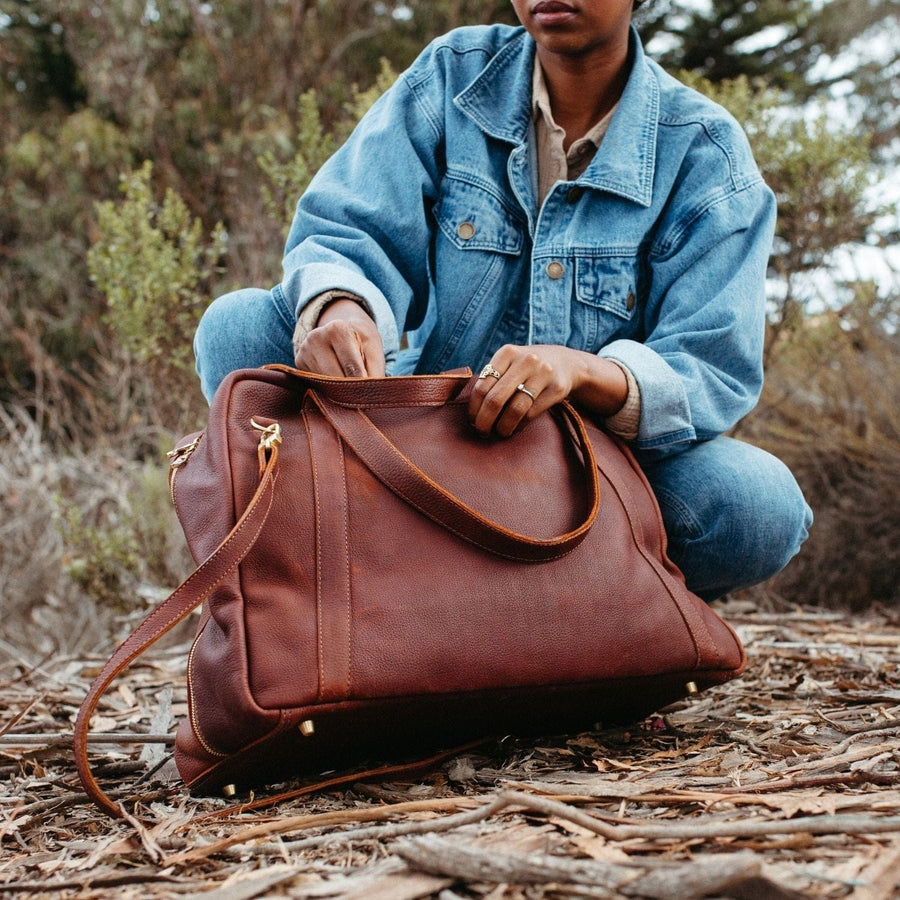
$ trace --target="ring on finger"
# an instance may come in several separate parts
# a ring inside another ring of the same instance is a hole
[[[525,383],[520,383],[516,388],[516,390],[525,394],[529,397],[534,401],[536,395],[526,388]]]
[[[481,371],[478,377],[480,379],[490,376],[498,380],[503,376],[492,364],[488,363]]]

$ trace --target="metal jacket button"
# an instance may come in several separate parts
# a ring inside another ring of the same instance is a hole
[[[626,309],[629,311],[633,310],[635,303],[635,296],[633,292],[631,292],[627,295],[626,302]]]
[[[456,230],[458,236],[463,240],[469,240],[474,236],[476,229],[474,225],[470,222],[466,221],[459,224]]]
[[[576,203],[580,200],[584,193],[584,189],[578,186],[574,186],[567,191],[566,200],[570,205]]]
[[[547,265],[546,270],[547,275],[552,279],[556,280],[562,277],[565,271],[563,264],[557,261],[552,261]]]

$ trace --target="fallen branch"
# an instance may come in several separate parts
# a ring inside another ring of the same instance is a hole
[[[175,734],[150,734],[107,732],[105,733],[90,733],[86,739],[89,744],[104,744],[108,743],[131,744],[175,744]],[[70,747],[73,739],[71,734],[54,735],[40,734],[6,734],[0,736],[0,746],[30,746],[37,745],[48,748],[63,747]]]
[[[200,887],[195,884],[188,884],[172,876],[147,868],[130,872],[91,876],[89,873],[83,873],[77,878],[60,881],[8,882],[2,885],[2,893],[43,893],[52,894],[65,890],[86,891],[92,889],[106,888],[138,884],[176,884],[182,887]]]
[[[807,777],[787,778],[747,785],[739,788],[724,787],[717,790],[723,795],[734,794],[742,795],[759,794],[817,787],[846,786],[869,784],[888,786],[900,784],[900,772],[879,773],[856,771],[850,773],[831,775],[816,775]]]
[[[510,854],[464,846],[434,835],[401,842],[393,849],[411,866],[431,874],[451,877],[471,883],[540,884],[574,884],[606,889],[610,897],[623,896],[674,900],[720,894],[752,880],[757,887],[761,881],[761,862],[755,854],[745,852],[707,858],[698,858],[671,866],[646,868],[594,860],[577,860],[547,856]],[[767,881],[766,897],[789,896]]]
[[[872,834],[900,832],[900,816],[885,817],[850,814],[816,816],[772,821],[752,821],[700,822],[696,823],[675,821],[655,824],[610,824],[559,802],[538,796],[509,792],[498,795],[508,800],[507,805],[516,805],[540,812],[551,817],[563,817],[611,841],[640,840],[681,840],[758,837],[776,834]]]
[[[558,801],[517,792],[503,791],[488,802],[470,812],[425,822],[408,822],[321,835],[283,845],[293,851],[335,842],[347,843],[364,840],[388,840],[411,834],[425,834],[448,830],[483,821],[507,808],[518,807],[567,820],[611,841],[642,840],[706,840],[720,838],[751,838],[782,834],[871,834],[900,832],[900,816],[884,817],[848,814],[768,821],[685,822],[611,824]],[[396,815],[458,807],[482,798],[461,798],[433,801],[414,801],[365,810],[351,810],[302,816],[268,822],[248,828],[206,846],[194,848],[165,858],[164,865],[183,865],[220,853],[236,845],[297,831],[362,822],[383,821]]]
[[[264,823],[245,829],[211,844],[166,857],[164,861],[165,866],[186,864],[209,857],[235,845],[296,831],[362,822],[383,821],[394,816],[420,812],[434,812],[468,806],[482,798],[457,797],[440,800],[413,801],[363,810],[348,810],[291,817]],[[508,803],[499,796],[465,816],[471,816],[471,822],[483,820]],[[420,824],[431,826],[431,830],[439,830],[440,823],[463,818],[458,816]],[[454,821],[448,828],[469,823],[465,821]],[[337,835],[327,835],[326,838],[341,838],[345,832]],[[380,835],[383,828],[367,830],[377,830]]]

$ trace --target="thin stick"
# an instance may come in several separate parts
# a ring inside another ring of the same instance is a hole
[[[80,878],[54,882],[50,881],[34,882],[10,882],[2,885],[3,893],[52,893],[64,890],[86,890],[91,888],[114,887],[135,884],[148,884],[159,883],[189,886],[187,883],[171,876],[144,871],[91,877],[89,873],[83,874]]]
[[[518,805],[552,816],[563,817],[610,840],[621,841],[637,839],[650,840],[658,839],[675,840],[707,839],[725,837],[758,837],[776,834],[880,834],[900,831],[900,816],[884,817],[849,814],[815,816],[775,821],[698,822],[694,823],[673,822],[653,824],[612,825],[561,803],[537,796],[504,791],[500,796],[508,799],[509,805]]]
[[[507,805],[498,797],[494,802],[472,811],[444,817],[437,820],[405,822],[374,826],[316,836],[295,841],[283,842],[279,845],[289,852],[295,852],[337,842],[342,843],[372,840],[381,842],[404,836],[439,833],[467,825],[476,824],[494,815]]]
[[[23,718],[36,705],[47,695],[42,694],[31,699],[23,709],[22,709],[0,728],[0,739]]]
[[[89,733],[87,740],[89,744],[106,744],[110,743],[129,744],[144,744],[148,743],[172,745],[175,741],[175,734],[151,734],[106,732],[104,733]],[[0,734],[0,746],[29,746],[38,745],[49,749],[64,746],[69,747],[72,742],[72,735],[66,735],[26,734]]]
[[[166,858],[163,863],[167,866],[195,862],[235,845],[275,835],[315,828],[363,822],[383,821],[396,815],[420,812],[431,812],[468,806],[485,798],[458,797],[441,800],[412,801],[363,810],[346,810],[278,819],[248,828],[203,847],[198,847]],[[477,810],[480,819],[484,819],[508,802],[498,796]]]
[[[753,853],[742,853],[718,856],[647,870],[639,867],[596,860],[577,860],[541,855],[510,854],[468,846],[431,836],[400,843],[395,849],[398,855],[415,867],[431,874],[456,878],[464,881],[513,884],[575,884],[604,888],[611,896],[631,896],[674,900],[685,897],[699,897],[727,892],[729,888],[760,875],[761,862]]]

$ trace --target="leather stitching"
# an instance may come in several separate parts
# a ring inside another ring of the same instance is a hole
[[[352,601],[350,553],[351,555],[349,517],[349,501],[343,440],[338,435],[339,465],[344,493],[343,506],[344,513],[343,517],[345,537],[346,595],[347,635],[347,666],[345,690],[348,697],[351,693],[351,676],[353,660],[352,653]]]
[[[206,626],[204,626],[193,641],[188,657],[186,678],[188,697],[188,719],[192,732],[204,751],[213,756],[223,758],[229,755],[213,748],[205,739],[197,722],[194,714],[193,687],[192,673],[194,652]]]
[[[315,516],[316,572],[316,609],[317,643],[318,696],[320,700],[324,697],[325,682],[323,658],[324,654],[323,641],[322,606],[322,591],[321,530],[319,524],[321,503],[317,473],[316,456],[311,427],[307,410],[303,409],[303,416],[308,438],[313,485]]]

